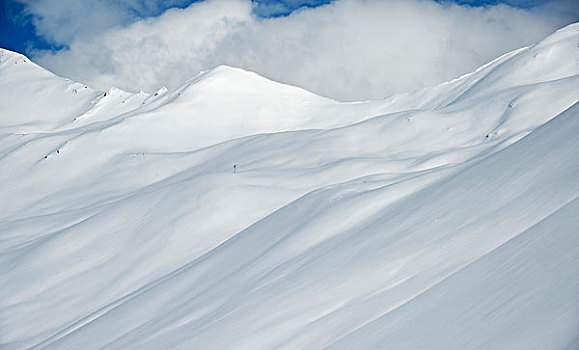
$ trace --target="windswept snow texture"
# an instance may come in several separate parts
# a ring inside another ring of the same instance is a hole
[[[104,92],[52,75],[20,55],[1,49],[0,53],[0,349],[579,349],[579,23],[562,29],[536,45],[509,53],[465,76],[439,86],[378,101],[341,103],[231,67],[220,67],[193,78],[178,90],[133,94],[115,89]]]

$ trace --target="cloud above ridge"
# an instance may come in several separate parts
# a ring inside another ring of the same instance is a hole
[[[315,8],[304,8],[284,17],[263,18],[256,16],[253,3],[248,0],[205,0],[186,7],[167,10],[158,16],[134,21],[128,24],[111,24],[100,30],[88,29],[77,36],[70,34],[59,39],[69,45],[68,49],[57,51],[35,51],[32,57],[42,65],[57,73],[102,89],[114,86],[133,91],[140,90],[153,91],[163,85],[173,89],[200,71],[226,64],[254,71],[269,78],[305,88],[319,94],[342,100],[355,100],[385,97],[393,93],[418,89],[457,77],[508,51],[533,43],[575,19],[572,11],[551,10],[551,7],[515,8],[503,4],[479,7],[427,0],[340,0]]]

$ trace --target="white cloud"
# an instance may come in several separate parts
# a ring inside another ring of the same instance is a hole
[[[476,7],[442,4],[428,0],[339,0],[329,5],[297,11],[286,17],[264,19],[254,16],[250,0],[208,0],[185,8],[168,10],[159,17],[141,20],[128,25],[72,39],[69,50],[55,52],[36,52],[34,56],[38,62],[58,73],[103,89],[113,86],[135,91],[141,89],[152,92],[162,85],[174,88],[200,71],[224,64],[241,67],[279,81],[303,87],[312,91],[341,100],[351,100],[384,97],[393,93],[415,89],[445,81],[470,71],[503,53],[535,42],[568,22],[565,16],[535,9],[519,9],[506,6]]]
[[[190,0],[68,0],[13,0],[26,5],[26,14],[30,14],[37,33],[50,43],[61,45],[69,44],[75,38],[85,38],[117,25],[125,25],[143,17],[159,15],[166,8],[180,6],[182,7],[190,2]]]

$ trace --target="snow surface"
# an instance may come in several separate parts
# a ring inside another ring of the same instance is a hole
[[[467,75],[438,86],[377,101],[341,103],[234,68],[222,66],[193,78],[178,90],[134,94],[116,89],[101,92],[49,73],[19,54],[0,49],[0,345],[1,349],[319,349],[579,349],[579,23],[560,30],[534,46],[509,53]]]

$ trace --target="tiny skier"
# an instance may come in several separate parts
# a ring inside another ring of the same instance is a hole
[[[237,164],[234,164],[233,167],[233,173],[235,174],[237,170]]]

